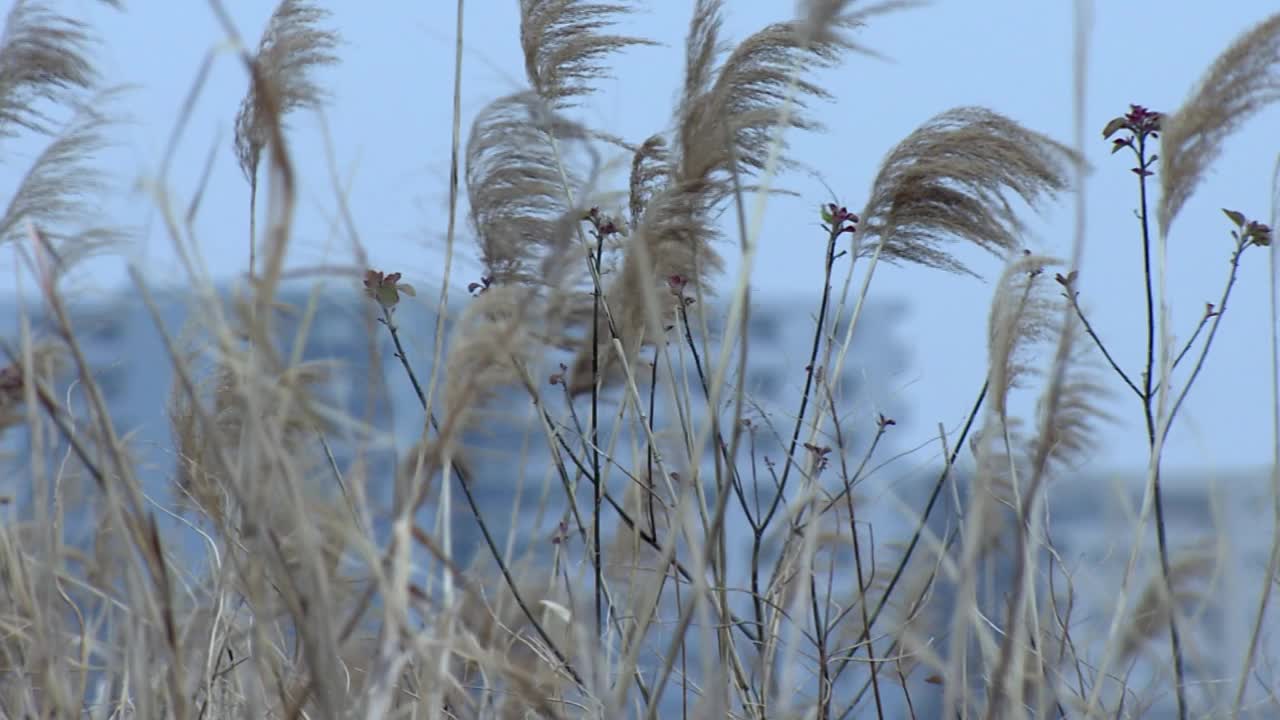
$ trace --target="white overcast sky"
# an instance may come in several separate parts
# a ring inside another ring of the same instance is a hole
[[[858,37],[890,60],[855,56],[822,77],[839,99],[815,108],[828,133],[790,136],[795,156],[814,167],[849,207],[860,207],[881,158],[897,141],[929,117],[958,105],[984,105],[1068,143],[1072,136],[1072,3],[1013,0],[941,0],[929,7],[873,19]],[[407,279],[427,287],[439,280],[449,160],[454,0],[331,1],[332,25],[342,33],[341,64],[321,72],[334,97],[326,116],[354,217],[375,266],[403,271]],[[1181,103],[1212,59],[1242,32],[1276,9],[1263,0],[1216,3],[1098,2],[1092,28],[1087,106],[1090,176],[1083,298],[1095,325],[1129,372],[1136,376],[1144,349],[1140,240],[1135,219],[1136,185],[1127,156],[1110,156],[1099,130],[1132,102],[1167,111]],[[110,157],[122,184],[105,211],[141,231],[125,254],[94,263],[90,284],[105,289],[123,282],[125,262],[137,263],[156,281],[181,275],[152,201],[133,184],[153,180],[167,140],[204,57],[227,40],[208,5],[200,0],[127,0],[123,14],[92,0],[66,0],[58,5],[88,18],[103,37],[100,68],[109,81],[136,85],[125,97],[132,123],[117,133],[122,147]],[[1000,262],[976,252],[961,255],[988,278],[985,282],[911,268],[880,267],[872,296],[907,298],[911,311],[901,333],[915,352],[893,383],[912,409],[896,445],[911,446],[961,421],[984,375],[986,312]],[[1166,452],[1172,466],[1216,470],[1269,463],[1271,434],[1266,253],[1247,252],[1235,296],[1212,355]],[[1183,211],[1171,234],[1169,280],[1177,335],[1184,339],[1225,281],[1230,240],[1222,206],[1267,220],[1271,174],[1280,143],[1280,110],[1257,116],[1229,141],[1210,178]],[[197,224],[205,260],[216,275],[229,278],[246,268],[247,190],[230,146],[234,115],[247,83],[244,68],[225,52],[216,59],[179,148],[167,191],[184,208],[216,143],[216,164]],[[681,72],[683,39],[692,1],[642,0],[625,30],[665,44],[625,52],[587,110],[589,120],[634,142],[667,127]],[[781,182],[801,197],[771,202],[753,282],[766,295],[801,300],[807,314],[820,287],[823,238],[813,208],[828,197],[821,183],[811,175],[789,174]],[[523,86],[516,0],[467,0],[465,21],[464,128],[487,101]],[[312,115],[291,119],[302,190],[293,264],[351,261],[339,231],[318,122]],[[1094,468],[1138,468],[1145,461],[1139,405],[1116,381],[1114,409],[1121,416]],[[794,11],[790,0],[729,0],[727,30],[734,39]],[[1071,237],[1071,198],[1066,196],[1027,242],[1034,248],[1066,254]],[[275,3],[226,0],[244,39],[255,44]],[[480,274],[464,230],[453,286],[459,291]],[[2,292],[14,290],[13,252],[3,250]],[[0,179],[6,192],[14,177]]]

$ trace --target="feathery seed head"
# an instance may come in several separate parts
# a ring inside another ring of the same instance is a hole
[[[499,98],[482,110],[473,123],[466,150],[465,178],[469,203],[469,219],[480,247],[480,258],[493,285],[521,284],[546,285],[541,263],[563,251],[575,229],[564,222],[571,215],[575,222],[583,217],[585,210],[570,208],[560,169],[575,191],[582,183],[577,171],[561,162],[570,140],[581,140],[586,134],[582,128],[550,111],[538,95],[526,92]]]
[[[1162,119],[1161,152],[1163,167],[1158,218],[1160,232],[1166,235],[1173,220],[1203,179],[1209,167],[1220,156],[1225,139],[1256,113],[1280,99],[1280,12],[1258,24],[1235,40],[1213,63],[1191,95],[1177,111]]]
[[[1068,165],[1076,160],[1076,154],[1065,146],[985,108],[960,107],[936,116],[903,140],[882,163],[865,210],[861,213],[863,238],[876,238],[883,244],[882,255],[892,261],[909,262],[963,274],[975,274],[943,247],[945,242],[964,241],[995,254],[1009,253],[1019,246],[1023,227],[1010,201],[1015,196],[1034,208],[1067,188]],[[859,245],[862,253],[874,252],[876,244],[865,241]]]
[[[338,59],[334,53],[340,41],[336,32],[323,29],[319,25],[331,14],[308,0],[281,0],[269,20],[255,55],[258,71],[257,76],[267,87],[260,87],[252,80],[237,114],[235,126],[235,150],[242,170],[249,181],[254,182],[262,152],[270,138],[272,119],[267,116],[269,106],[262,96],[263,91],[273,93],[280,120],[297,109],[319,109],[328,95],[313,77],[313,71],[320,66],[335,64]]]
[[[521,44],[524,54],[526,75],[534,91],[552,106],[563,109],[575,99],[595,91],[591,83],[607,76],[603,58],[631,46],[655,44],[645,39],[605,33],[620,16],[633,11],[626,2],[598,3],[581,0],[520,0]]]
[[[1004,416],[1009,391],[1018,386],[1022,377],[1033,372],[1035,365],[1029,357],[1033,346],[1054,339],[1062,303],[1047,293],[1048,285],[1041,278],[1044,268],[1061,264],[1059,259],[1024,252],[1007,265],[998,284],[991,306],[988,323],[988,342],[991,409],[998,416]]]
[[[23,129],[42,134],[52,134],[57,123],[38,108],[42,100],[62,105],[78,93],[95,86],[97,75],[88,57],[91,38],[87,28],[82,22],[56,12],[47,3],[36,0],[17,0],[9,11],[0,40],[0,139],[14,136]]]

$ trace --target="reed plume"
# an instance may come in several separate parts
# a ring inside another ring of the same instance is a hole
[[[25,130],[48,135],[56,132],[57,121],[38,108],[41,103],[48,102],[61,107],[97,83],[98,77],[88,55],[92,40],[86,24],[55,11],[46,3],[35,0],[18,0],[8,13],[0,43],[0,139],[10,138]]]
[[[1179,109],[1161,119],[1161,195],[1158,211],[1158,220],[1161,233],[1166,235],[1173,220],[1203,179],[1209,167],[1220,155],[1226,138],[1264,108],[1280,99],[1280,12],[1261,22],[1235,40],[1212,64],[1190,96]]]
[[[1102,379],[1094,346],[1079,323],[1071,322],[1063,332],[1070,333],[1063,377],[1052,403],[1047,396],[1042,396],[1037,402],[1038,435],[1032,442],[1033,454],[1045,463],[1045,470],[1051,474],[1078,467],[1100,446],[1099,427],[1117,419],[1105,403],[1109,393]]]
[[[661,134],[651,136],[633,154],[629,182],[629,222],[631,231],[637,229],[653,196],[670,183],[672,170],[670,162],[671,158],[666,139]]]
[[[19,179],[0,218],[0,243],[19,241],[32,223],[39,227],[57,264],[56,271],[64,270],[76,260],[121,238],[120,229],[101,222],[99,195],[107,188],[107,175],[91,160],[109,145],[106,130],[115,120],[108,110],[119,91],[98,91],[98,76],[88,55],[94,40],[85,24],[53,10],[48,4],[34,0],[19,0],[8,13],[0,43],[0,140],[16,138],[25,132],[52,138],[24,173],[12,172]],[[60,118],[57,111],[70,111],[69,119]]]
[[[282,0],[271,15],[255,54],[260,79],[268,88],[263,88],[252,82],[241,104],[235,120],[235,149],[240,166],[250,184],[255,184],[262,151],[270,137],[271,118],[262,94],[266,90],[276,95],[276,106],[281,122],[295,110],[320,108],[328,97],[327,92],[314,80],[313,72],[321,66],[334,64],[339,60],[334,53],[339,43],[337,33],[319,26],[331,13],[306,0]]]
[[[1077,322],[1065,322],[1066,296],[1052,291],[1056,284],[1046,277],[1046,270],[1063,263],[1056,258],[1025,252],[1006,265],[993,300],[988,321],[989,402],[987,420],[970,442],[979,463],[979,477],[1000,502],[1013,508],[1019,492],[1041,474],[1077,464],[1096,448],[1097,426],[1112,419],[1103,402],[1105,388],[1097,373],[1094,349]],[[1063,332],[1069,333],[1063,378],[1055,390],[1051,382],[1038,400],[1035,434],[1028,437],[1019,418],[1009,415],[1010,391],[1024,386],[1031,377],[1041,375],[1046,356],[1055,349]],[[1057,288],[1070,292],[1071,279],[1058,275]],[[1057,394],[1051,399],[1047,394],[1051,389]]]
[[[565,224],[571,213],[563,180],[567,178],[576,191],[582,182],[581,173],[567,166],[562,177],[560,161],[553,140],[561,143],[583,139],[583,128],[547,110],[544,101],[535,93],[525,92],[503,97],[489,104],[475,119],[467,142],[465,177],[470,205],[469,214],[488,282],[494,285],[546,285],[543,262],[562,251],[574,228]]]
[[[889,0],[862,6],[850,12],[850,6],[855,4],[857,0],[801,0],[798,16],[802,19],[801,28],[806,37],[819,41],[828,41],[834,39],[842,30],[863,24],[868,18],[885,13],[922,6],[927,3],[917,0]]]
[[[269,479],[279,477],[275,460],[266,458],[254,472],[255,481],[240,488],[231,487],[236,478],[224,476],[215,453],[228,453],[233,458],[246,451],[244,430],[249,415],[254,414],[254,422],[278,435],[283,449],[293,458],[305,458],[305,440],[318,429],[333,430],[319,410],[313,395],[332,370],[326,363],[308,362],[286,369],[269,379],[248,377],[248,371],[239,367],[241,357],[224,361],[209,381],[206,389],[212,401],[212,429],[204,427],[197,416],[196,404],[205,398],[191,398],[181,383],[176,381],[170,392],[168,416],[178,458],[175,484],[203,514],[218,523],[226,521],[230,501],[241,493],[274,495],[279,489],[270,487]]]
[[[740,41],[725,57],[720,34],[723,24],[721,0],[701,0],[696,4],[686,43],[685,81],[677,112],[677,183],[709,183],[705,191],[715,199],[727,193],[730,176],[735,169],[748,175],[764,167],[773,138],[772,130],[784,119],[791,128],[817,130],[823,126],[806,113],[813,100],[830,100],[831,92],[806,76],[835,66],[846,51],[866,51],[843,34],[831,33],[814,40],[806,35],[802,21],[774,23]],[[861,23],[856,16],[841,15],[831,22],[830,27],[849,30]],[[784,118],[783,101],[794,81],[793,111]]]
[[[883,257],[890,261],[913,263],[960,274],[976,274],[950,251],[947,243],[966,242],[997,255],[1009,254],[1019,246],[1025,228],[1012,203],[1013,195],[1035,208],[1067,188],[1067,178],[1075,153],[1065,146],[987,108],[961,107],[941,113],[913,132],[888,154],[878,173],[862,216],[860,254],[872,254],[878,239]]]
[[[592,82],[608,76],[604,60],[606,56],[631,46],[656,44],[649,40],[604,32],[615,24],[620,16],[633,11],[627,3],[595,3],[582,0],[520,0],[520,33],[527,77],[534,91],[554,107],[562,109],[580,98],[593,92]]]
[[[1018,386],[1026,374],[1034,372],[1038,364],[1034,360],[1036,346],[1055,339],[1062,304],[1048,292],[1050,284],[1044,273],[1045,269],[1062,263],[1057,258],[1028,253],[1020,255],[1006,265],[994,295],[988,319],[988,358],[991,411],[1002,417],[1007,413],[1007,401],[1010,390]]]
[[[21,178],[0,219],[0,243],[18,242],[26,232],[29,222],[40,227],[42,236],[50,241],[60,269],[92,252],[120,239],[123,231],[101,221],[100,196],[107,188],[107,175],[90,162],[91,158],[109,145],[105,130],[113,120],[99,110],[85,106],[80,108],[68,126],[47,145]],[[100,99],[105,103],[110,95],[103,94]]]
[[[576,393],[589,391],[593,383],[593,358],[602,359],[601,377],[616,377],[616,360],[606,347],[615,331],[629,354],[657,341],[678,302],[714,295],[711,281],[724,265],[714,245],[722,233],[715,225],[719,209],[733,191],[735,180],[749,179],[765,167],[778,125],[814,131],[822,127],[806,112],[813,101],[830,99],[829,90],[806,77],[813,72],[835,66],[845,52],[864,50],[843,32],[861,24],[861,15],[835,14],[826,25],[828,31],[812,37],[803,21],[774,23],[747,37],[729,50],[722,41],[723,0],[700,0],[695,5],[686,39],[684,80],[677,108],[669,158],[658,150],[667,145],[654,136],[634,156],[630,188],[633,231],[626,240],[622,267],[605,292],[614,321],[610,329],[601,318],[595,331],[596,347],[588,340],[574,359],[570,389]],[[784,102],[793,87],[792,111],[784,112]],[[781,140],[782,165],[793,165]]]
[[[235,120],[234,147],[238,162],[250,186],[249,219],[249,274],[253,275],[256,264],[256,212],[259,166],[264,148],[277,132],[283,133],[287,115],[299,109],[319,109],[327,99],[327,93],[314,79],[313,72],[322,66],[335,64],[338,60],[334,52],[339,43],[338,34],[319,26],[330,14],[307,0],[282,0],[271,15],[254,57],[254,68],[247,93],[242,100]]]
[[[459,318],[453,332],[444,372],[448,380],[444,398],[446,414],[440,433],[439,448],[427,454],[429,463],[440,462],[444,453],[456,453],[462,433],[469,427],[477,411],[502,388],[521,383],[528,377],[528,369],[543,344],[535,329],[540,315],[532,290],[516,285],[492,286],[470,304]]]

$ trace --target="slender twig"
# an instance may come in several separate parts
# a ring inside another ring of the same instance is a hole
[[[1218,315],[1220,311],[1216,310],[1211,306],[1207,305],[1206,309],[1193,333],[1186,343],[1183,348],[1175,358],[1171,366],[1171,371],[1177,367],[1192,347],[1202,331],[1208,323],[1210,319]],[[1159,387],[1158,382],[1155,388],[1158,393]]]
[[[653,720],[659,707],[656,701],[662,697],[662,692],[672,672],[677,653],[685,647],[686,643],[685,635],[692,620],[693,612],[704,592],[698,592],[690,600],[687,606],[682,610],[680,620],[666,655],[663,669],[659,675],[659,679],[653,690],[655,702],[650,703],[646,719]],[[708,537],[715,537],[723,531],[728,497],[728,493],[720,493],[716,500],[716,505],[708,533]],[[700,555],[694,554],[703,566],[711,563],[715,550],[714,544],[708,543]],[[745,687],[745,680],[738,678],[738,682]],[[705,588],[706,594],[710,595],[710,588]],[[737,673],[736,665],[730,665]],[[702,590],[696,583],[694,587]],[[701,585],[706,585],[704,579]]]
[[[814,642],[817,652],[818,684],[817,720],[826,720],[830,717],[831,693],[830,661],[827,644],[830,626],[824,617],[819,604],[816,575],[811,568],[809,574],[809,589],[811,614],[814,630]]]
[[[912,600],[904,615],[909,618],[915,617],[920,610],[935,580],[942,562],[940,558],[929,574],[923,585],[924,589]],[[869,678],[863,684],[859,691],[841,714],[837,716],[837,720],[844,720],[858,707],[866,693],[873,686],[873,678]],[[901,649],[901,639],[895,639],[883,655],[879,663],[872,667],[878,667],[890,661],[890,658],[900,657]],[[957,527],[951,530],[941,545],[940,555],[949,551],[959,539],[961,529]],[[852,651],[846,656],[846,660],[852,659]]]
[[[513,597],[531,626],[578,686],[584,686],[583,680],[551,638],[523,597],[509,569],[501,551],[491,533],[471,490],[472,479],[465,467],[455,463],[452,469],[465,498],[491,554]],[[399,339],[398,332],[387,307],[379,304],[383,314],[383,320],[393,338],[399,358],[414,387],[422,406],[426,410],[427,400],[417,380],[416,375]],[[439,433],[435,418],[431,417],[432,424]]]
[[[603,500],[617,513],[619,519],[644,542],[652,549],[660,553],[664,551],[662,546],[656,537],[656,533],[647,532],[642,521],[638,521],[605,489],[602,493]],[[561,450],[569,456],[579,473],[591,480],[591,473],[584,463],[574,455],[566,440],[550,423],[550,417],[546,416],[546,420]],[[753,642],[758,642],[761,634],[753,634],[750,629],[751,623],[731,613],[728,620]],[[672,565],[685,582],[692,584],[696,582],[693,574],[678,560],[673,560]]]
[[[1105,344],[1097,334],[1088,320],[1078,302],[1078,292],[1069,289],[1065,294],[1071,304],[1087,333],[1102,353],[1115,372],[1140,399],[1145,397],[1144,391],[1137,386],[1120,367],[1108,350]]]
[[[1155,160],[1148,160],[1146,145],[1148,134],[1139,132],[1137,138],[1136,147],[1130,146],[1138,159],[1137,177],[1139,186],[1140,220],[1143,245],[1144,281],[1146,304],[1147,348],[1142,401],[1150,449],[1156,447],[1156,424],[1154,400],[1155,339],[1156,323],[1151,265],[1151,237],[1149,225],[1149,207],[1147,191],[1147,179],[1151,174],[1148,168]],[[1154,465],[1152,479],[1158,550],[1165,593],[1172,597],[1169,556],[1160,478],[1160,459],[1157,455],[1150,460]],[[1169,632],[1174,664],[1175,686],[1179,720],[1187,720],[1184,665],[1180,637],[1175,613],[1169,613]]]
[[[650,532],[656,535],[656,521],[654,506],[657,486],[653,479],[654,461],[654,448],[647,443],[647,469],[644,487],[647,492],[647,503],[650,527]],[[656,390],[658,374],[658,362],[655,352],[650,381],[648,424],[650,436],[654,433],[654,420],[656,405]]]
[[[904,573],[909,562],[923,534],[930,514],[953,467],[982,406],[989,388],[989,381],[984,381],[982,388],[970,412],[963,429],[951,453],[946,459],[946,463],[934,486],[914,532],[879,601],[860,637],[858,642],[870,642],[870,631],[891,599],[893,592]],[[833,677],[837,680],[852,658],[851,655],[844,658]],[[876,672],[876,666],[872,666],[872,673]]]
[[[1229,275],[1216,310],[1212,315],[1212,322],[1208,333],[1191,372],[1170,410],[1168,421],[1165,425],[1164,436],[1166,440],[1174,419],[1190,391],[1192,386],[1205,365],[1206,359],[1227,308],[1227,304],[1237,279],[1241,254],[1253,244],[1248,238],[1237,239],[1237,246],[1231,255]]]
[[[677,307],[685,341],[691,352],[694,361],[696,374],[703,392],[703,396],[713,417],[717,417],[718,408],[710,406],[711,399],[708,382],[705,374],[701,356],[694,338],[688,314],[686,299],[681,294]],[[737,466],[733,459],[730,449],[718,427],[713,432],[725,465],[732,474],[733,486],[741,502],[745,502]]]
[[[603,589],[601,534],[601,513],[603,486],[600,467],[599,432],[599,384],[600,317],[602,297],[602,287],[597,281],[593,288],[592,327],[591,340],[592,344],[591,359],[592,368],[591,385],[591,411],[590,424],[592,475],[594,488],[593,503],[593,536],[592,551],[595,576],[595,598],[596,636],[602,637],[604,628],[602,587]],[[604,234],[598,227],[594,232],[595,240],[594,257],[587,260],[593,265],[595,275],[599,274],[602,262]]]
[[[423,408],[427,408],[427,397],[413,369],[402,344],[398,330],[398,326],[394,323],[391,307],[378,303],[382,314],[381,322],[387,327],[392,339],[396,350],[395,355],[400,361]],[[434,429],[440,430],[433,415],[431,421]]]
[[[832,418],[845,488],[844,492],[853,548],[858,594],[857,605],[861,614],[864,634],[870,637],[871,624],[866,601],[866,594],[870,584],[863,568],[862,555],[857,526],[857,517],[853,500],[852,488],[870,460],[892,421],[882,415],[877,418],[877,431],[856,471],[851,476],[848,471],[844,449],[844,436],[841,426],[839,413],[834,411],[835,400],[829,383],[824,383],[829,403],[833,407]],[[871,676],[877,719],[884,720],[884,711],[877,674],[873,672]],[[876,667],[877,661],[873,642],[869,639],[865,644],[869,667]],[[830,696],[823,711],[826,717],[830,717]],[[834,624],[838,625],[849,610],[845,609],[836,619]],[[906,700],[910,706],[909,694]]]
[[[774,509],[776,509],[784,492],[792,467],[798,463],[795,457],[800,435],[812,393],[813,382],[818,371],[816,366],[831,296],[831,277],[836,255],[837,240],[845,229],[840,220],[833,220],[828,230],[827,247],[824,260],[824,284],[810,354],[802,396],[779,485],[778,494],[775,498]],[[773,514],[772,509],[767,517],[771,518]]]

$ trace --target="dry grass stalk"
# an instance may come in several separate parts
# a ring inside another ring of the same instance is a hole
[[[265,508],[284,500],[275,484],[283,481],[274,458],[259,456],[260,465],[253,475],[256,480],[239,489],[229,486],[236,479],[223,477],[213,453],[228,453],[233,459],[251,448],[242,447],[247,412],[261,413],[254,421],[263,424],[273,433],[278,433],[284,454],[292,461],[305,460],[301,467],[305,474],[315,471],[321,461],[314,453],[303,452],[303,448],[310,446],[310,436],[318,429],[332,429],[314,409],[313,391],[329,376],[331,369],[326,363],[308,363],[286,369],[270,380],[247,377],[244,370],[237,370],[238,359],[229,359],[221,364],[210,380],[212,415],[217,431],[213,437],[206,432],[196,416],[193,400],[177,380],[171,390],[168,412],[178,458],[175,483],[199,510],[218,525],[230,520],[226,512],[240,492],[263,496]]]
[[[1274,14],[1236,39],[1212,64],[1190,96],[1178,110],[1161,118],[1161,197],[1157,213],[1161,234],[1166,234],[1175,217],[1204,178],[1209,166],[1220,156],[1225,139],[1258,112],[1280,99],[1280,14]]]

